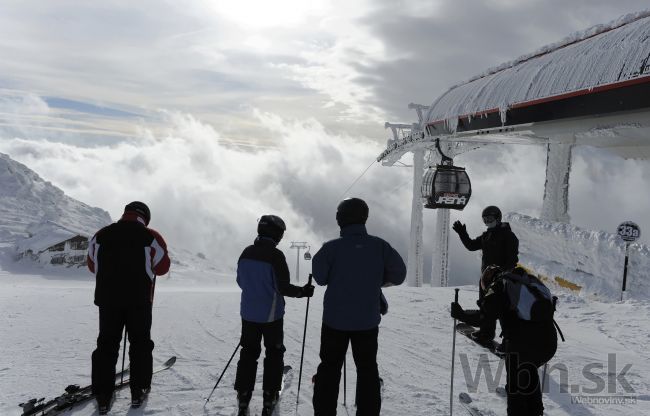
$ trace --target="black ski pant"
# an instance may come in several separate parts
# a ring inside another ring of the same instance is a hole
[[[489,319],[483,318],[480,323],[480,330],[482,334],[485,334],[485,337],[489,338],[494,339],[496,331],[496,326],[497,322],[496,319]],[[480,283],[480,278],[479,281],[479,295],[478,304],[480,304],[484,296],[486,291],[482,289]]]
[[[263,338],[265,349],[263,384],[263,390],[276,392],[280,390],[282,381],[283,359],[285,348],[283,344],[283,319],[265,323],[250,322],[242,319],[242,327],[240,343],[241,345],[240,358],[238,363],[235,384],[235,390],[240,392],[247,391],[251,392],[254,390],[258,361],[261,351],[261,342]]]
[[[321,362],[316,373],[313,400],[314,416],[336,416],[342,365],[343,366],[349,342],[352,346],[353,357],[357,370],[356,397],[357,409],[356,416],[376,416],[380,414],[381,404],[380,383],[377,362],[378,340],[378,327],[369,330],[351,331],[336,330],[323,323],[321,333],[321,339],[320,354]]]
[[[97,395],[112,395],[116,381],[115,378],[116,368],[123,331],[126,326],[129,342],[130,384],[131,392],[150,387],[151,383],[153,363],[152,356],[154,345],[150,335],[152,320],[152,305],[143,305],[132,307],[99,307],[99,334],[97,340],[97,347],[92,354],[92,392]]]
[[[552,356],[548,357],[540,357],[535,354],[516,352],[508,352],[505,359],[507,383],[506,385],[507,397],[507,416],[541,416],[544,409],[540,382],[538,368],[548,361]]]

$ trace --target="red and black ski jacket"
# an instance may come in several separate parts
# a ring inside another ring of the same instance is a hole
[[[87,262],[88,268],[96,277],[96,283],[94,303],[101,307],[114,307],[152,305],[153,300],[154,282],[155,276],[167,273],[170,266],[170,262],[165,241],[159,233],[152,229],[146,227],[140,218],[132,214],[125,214],[119,221],[103,228],[96,233],[89,244]]]

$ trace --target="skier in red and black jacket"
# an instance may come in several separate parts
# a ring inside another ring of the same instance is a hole
[[[150,336],[152,317],[152,308],[156,276],[167,274],[170,264],[166,244],[160,233],[147,227],[151,217],[149,208],[143,202],[135,201],[127,204],[120,220],[99,230],[89,243],[87,263],[89,270],[96,276],[96,284],[94,302],[99,308],[99,332],[96,349],[92,355],[92,390],[96,397],[100,414],[106,414],[110,409],[114,389],[116,365],[122,333],[126,326],[129,341],[130,377],[130,387],[133,407],[139,407],[150,389],[153,366],[152,353],[154,344]]]

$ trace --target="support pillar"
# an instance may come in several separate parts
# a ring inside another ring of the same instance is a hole
[[[436,209],[437,213],[436,228],[434,242],[434,249],[432,257],[432,272],[431,285],[435,287],[439,286],[444,287],[448,287],[448,277],[449,269],[448,265],[449,243],[449,239],[450,209]]]
[[[541,219],[551,221],[569,223],[570,219],[568,212],[569,204],[569,179],[571,167],[572,144],[549,143],[547,147],[546,177],[541,215]]]
[[[450,218],[450,209],[436,209],[436,228],[434,238],[434,250],[432,254],[432,268],[431,285],[435,287],[448,287],[449,263],[449,240]],[[450,144],[445,144],[444,152],[449,156],[451,153]],[[441,159],[442,162],[442,155],[440,155]]]
[[[421,195],[421,190],[424,171],[424,150],[418,150],[413,153],[413,192],[411,222],[411,229],[409,249],[407,263],[407,282],[408,286],[417,287],[421,287],[423,283],[424,272],[423,269],[423,205]]]

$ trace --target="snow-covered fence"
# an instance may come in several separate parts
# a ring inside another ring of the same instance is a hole
[[[615,234],[599,231],[586,230],[570,224],[546,221],[521,214],[509,213],[505,217],[520,240],[520,263],[536,272],[553,280],[562,286],[570,286],[584,295],[592,295],[618,300],[621,291],[625,250],[625,243]],[[645,244],[634,243],[630,245],[626,297],[650,298],[650,249]]]

